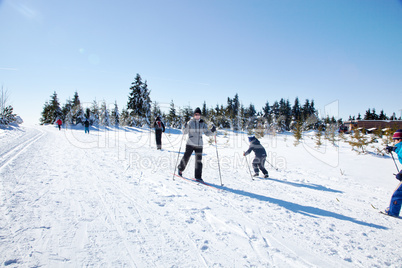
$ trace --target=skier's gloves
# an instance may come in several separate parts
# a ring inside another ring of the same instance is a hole
[[[213,125],[211,129],[211,132],[215,132],[216,131],[216,127]]]
[[[399,179],[397,180],[402,181],[402,171],[401,171],[397,174],[396,175],[396,179]]]
[[[386,146],[385,150],[389,153],[390,153],[394,151],[395,151],[396,147],[392,146]]]

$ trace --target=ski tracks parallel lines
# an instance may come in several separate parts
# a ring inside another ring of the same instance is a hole
[[[91,179],[91,183],[94,187],[101,203],[106,212],[108,217],[113,224],[117,232],[120,237],[127,252],[130,257],[131,265],[133,267],[140,267],[143,265],[139,265],[136,261],[135,255],[134,254],[131,249],[132,247],[129,246],[125,237],[123,230],[121,226],[113,216],[114,215],[112,212],[113,209],[105,200],[107,194],[107,190],[103,187],[101,186],[99,181],[101,177],[96,169],[92,168],[91,169],[92,173],[95,174],[98,180],[94,182],[94,179]],[[88,158],[89,157],[85,149],[83,151],[87,157]],[[102,196],[103,193],[106,196]]]
[[[126,189],[123,189],[111,180],[107,181],[103,179],[103,183],[110,183],[113,188],[114,189],[120,192],[120,194],[130,201],[131,206],[135,209],[141,220],[137,222],[142,224],[144,229],[146,229],[149,235],[155,235],[155,231],[152,232],[147,225],[148,220],[154,221],[155,215],[160,215],[156,218],[162,219],[164,216],[157,211],[151,208],[151,206],[144,207],[138,204],[138,201],[129,194]],[[187,245],[192,247],[192,251],[198,251],[198,249],[194,243],[188,235],[184,237],[183,233],[179,232],[174,228],[168,224],[163,221],[158,221],[157,223],[162,231],[157,233],[159,238],[161,232],[163,235],[158,239],[163,239],[168,241],[171,243],[177,243],[176,247],[177,246],[181,246],[189,241],[192,242]],[[137,198],[145,200],[146,198],[141,191],[135,193]],[[206,264],[206,260],[198,253],[199,260],[206,265],[203,266],[210,267]],[[163,252],[154,252],[151,254],[147,253],[151,257],[156,257],[162,253],[163,255]],[[138,241],[146,241],[147,238],[142,235],[141,238],[137,232]],[[146,212],[148,216],[149,214],[154,216],[151,218],[143,217],[142,212]],[[168,232],[170,232],[173,231],[175,235],[173,238]],[[178,239],[180,241],[172,242],[172,238]],[[134,218],[131,220],[136,222],[139,220]],[[141,208],[141,213],[137,207]],[[164,238],[167,234],[169,237]],[[163,247],[160,248],[163,251]]]
[[[30,146],[33,144],[45,135],[44,131],[40,131],[39,133],[23,142],[18,144],[5,152],[1,154],[0,163],[0,172],[15,159]]]

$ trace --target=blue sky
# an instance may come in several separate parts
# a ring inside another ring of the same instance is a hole
[[[10,92],[10,101],[16,111],[27,123],[38,123],[44,103],[56,91],[62,104],[77,91],[82,102],[105,101],[111,104],[117,101],[121,109],[126,106],[129,89],[137,72],[148,82],[152,100],[166,107],[172,99],[177,106],[201,106],[204,100],[210,107],[226,103],[227,99],[238,93],[243,104],[247,107],[251,102],[260,110],[267,100],[272,105],[275,100],[288,97],[292,104],[296,96],[301,100],[314,99],[316,107],[324,113],[325,109],[344,119],[373,107],[379,112],[382,108],[388,116],[394,111],[400,117],[402,109],[402,1],[398,0],[151,0],[144,1],[128,0],[105,1],[76,0],[64,1],[38,0],[0,0],[0,31],[1,35],[0,64],[0,84]]]

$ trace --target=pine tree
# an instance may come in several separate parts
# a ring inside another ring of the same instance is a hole
[[[127,110],[128,109],[123,109],[120,116],[119,120],[121,125],[126,126],[127,126],[131,123],[130,116]]]
[[[120,115],[117,103],[117,101],[115,101],[114,108],[112,112],[112,124],[114,124],[114,126],[118,126],[120,122]]]
[[[289,127],[292,119],[291,116],[291,109],[292,111],[289,101],[282,98],[279,103],[279,112],[281,120],[280,121],[282,131],[286,131],[290,129]]]
[[[364,120],[372,120],[373,118],[373,116],[370,107],[366,112],[364,118]]]
[[[138,126],[142,126],[145,124],[150,125],[151,110],[151,106],[150,91],[148,90],[147,81],[143,82],[141,77],[138,73],[135,79],[130,88],[131,91],[129,95],[129,99],[127,104],[127,108],[130,112],[130,114],[133,118],[132,125]]]
[[[4,121],[5,123],[5,119],[4,112],[5,110],[8,105],[8,100],[9,96],[8,95],[8,91],[3,89],[5,88],[2,86],[0,94],[0,114],[1,118],[0,119]]]
[[[205,116],[203,117],[208,118],[208,111],[205,100],[202,107],[202,116]]]
[[[83,108],[82,108],[78,93],[76,90],[72,102],[72,106],[70,111],[71,115],[71,123],[74,124],[84,123],[85,120],[83,119],[85,118]]]
[[[43,109],[42,113],[42,117],[40,120],[42,125],[45,124],[53,124],[57,119],[62,117],[62,111],[60,107],[60,104],[58,100],[57,94],[55,91],[51,97],[51,98],[50,102],[46,102]]]
[[[167,122],[170,127],[174,128],[178,127],[177,120],[177,116],[175,106],[173,100],[171,100],[169,112],[167,116]]]
[[[100,120],[100,110],[98,104],[96,100],[94,100],[91,107],[91,114],[90,121],[92,125],[99,126]]]
[[[374,107],[373,109],[372,116],[372,120],[378,120],[378,116],[379,117],[376,113],[376,111]]]
[[[109,111],[107,107],[106,101],[104,101],[101,103],[100,114],[100,124],[104,126],[110,126],[110,120]]]
[[[263,116],[268,123],[271,123],[272,119],[271,118],[271,108],[268,101],[267,101],[265,105],[262,110],[263,110]]]
[[[367,145],[370,143],[366,135],[363,134],[360,130],[356,129],[355,129],[350,141],[348,143],[352,146],[352,150],[354,150],[360,154],[361,153],[365,153]]]
[[[336,133],[338,129],[338,126],[334,117],[330,118],[332,119],[329,119],[327,124],[326,125],[324,134],[326,139],[332,143],[334,145],[336,145]]]
[[[232,107],[233,117],[231,118],[232,122],[231,121],[232,126],[235,131],[239,130],[240,126],[240,120],[239,116],[240,110],[240,101],[237,92],[232,100]]]
[[[1,113],[0,114],[0,125],[7,125],[11,124],[15,122],[18,124],[18,123],[22,123],[22,119],[19,118],[13,111],[13,107],[10,105],[2,109]]]
[[[302,123],[298,122],[294,125],[296,126],[293,128],[294,137],[295,139],[294,146],[297,146],[300,142],[301,138],[302,140],[302,136],[303,128]]]
[[[279,110],[279,102],[277,101],[276,100],[272,106],[272,113],[274,118],[273,119],[277,122],[279,118],[280,115]]]
[[[69,115],[71,115],[70,111],[71,111],[72,106],[72,102],[71,99],[67,99],[65,103],[62,108],[62,119],[65,123],[70,124],[71,124],[71,117],[69,121]]]
[[[381,110],[379,117],[379,120],[388,120],[388,118],[384,112],[384,110]]]
[[[184,122],[188,122],[191,118],[193,114],[193,109],[189,106],[184,107],[181,111],[181,112]]]
[[[154,101],[152,106],[152,110],[151,115],[152,120],[155,120],[157,116],[161,117],[162,116],[162,112],[159,105],[156,101]]]
[[[296,97],[294,103],[293,107],[292,108],[292,112],[293,120],[296,122],[302,122],[302,114],[300,104],[298,97]]]
[[[321,148],[320,147],[322,144],[322,134],[323,126],[321,125],[319,125],[316,132],[315,136],[316,140],[316,144],[317,148]]]

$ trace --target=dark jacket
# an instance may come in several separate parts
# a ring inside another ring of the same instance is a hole
[[[251,153],[251,151],[254,151],[256,157],[266,157],[267,155],[266,151],[258,139],[254,139],[250,144],[250,145],[249,149],[245,152],[245,155],[247,155]]]
[[[154,130],[158,130],[164,132],[165,132],[165,127],[162,121],[158,120],[156,122],[155,120],[153,127],[156,129]]]
[[[87,120],[84,122],[84,126],[88,128],[90,125],[89,121]]]

